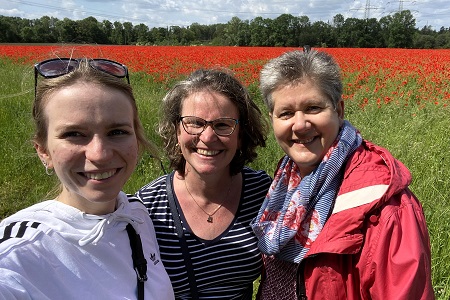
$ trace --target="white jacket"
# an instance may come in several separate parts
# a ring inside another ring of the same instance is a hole
[[[86,214],[75,208],[54,200],[39,203],[18,212],[0,222],[0,299],[130,299],[137,299],[137,278],[133,266],[130,243],[126,228],[129,222],[141,236],[144,254],[146,258],[148,279],[145,283],[145,299],[174,299],[171,283],[161,260],[153,225],[143,204],[139,202],[129,202],[126,195],[121,192],[118,197],[116,212],[101,216]]]

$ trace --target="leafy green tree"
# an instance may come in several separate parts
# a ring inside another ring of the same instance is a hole
[[[195,35],[193,31],[191,31],[189,27],[187,28],[183,28],[182,30],[181,41],[180,41],[182,45],[190,45],[197,44],[198,40]]]
[[[345,41],[343,39],[341,34],[343,26],[344,26],[345,20],[344,16],[342,14],[338,14],[333,17],[333,22],[332,24],[334,28],[333,35],[334,45],[337,47],[342,47],[345,43]]]
[[[363,20],[364,28],[362,33],[356,45],[357,47],[364,48],[375,48],[383,46],[383,39],[382,30],[380,25],[376,18],[373,18]]]
[[[151,43],[160,45],[165,43],[165,42],[169,37],[169,33],[167,28],[161,27],[157,27],[159,28],[152,28],[150,31],[150,41]]]
[[[434,36],[430,35],[426,35],[418,33],[414,38],[414,45],[413,43],[414,48],[421,49],[430,49],[435,48],[436,40]]]
[[[89,17],[80,21],[73,21],[67,18],[60,20],[46,16],[39,19],[30,20],[13,17],[0,16],[0,42],[29,42],[50,43],[54,42],[71,43],[130,44],[187,45],[201,44],[247,46],[300,46],[305,45],[333,47],[385,47],[450,48],[450,35],[449,28],[442,27],[438,32],[427,26],[419,30],[415,28],[415,21],[409,11],[402,11],[392,15],[384,16],[377,21],[375,18],[369,19],[344,18],[342,14],[335,15],[331,24],[321,21],[312,23],[307,16],[296,17],[289,14],[283,14],[274,19],[265,19],[261,17],[256,17],[251,20],[244,20],[234,17],[225,24],[202,25],[197,23],[184,27],[180,26],[170,27],[149,28],[143,23],[136,26],[129,22],[122,23],[105,20],[100,23],[94,17]]]
[[[20,35],[21,37],[21,42],[30,43],[35,42],[35,37],[34,32],[31,26],[26,26],[22,27]],[[9,41],[7,42],[12,42],[10,41]]]
[[[332,26],[322,21],[318,21],[314,23],[313,23],[310,30],[311,34],[311,38],[310,42],[306,42],[301,45],[303,45],[307,44],[312,45],[316,45],[322,47],[326,47],[332,44],[333,42]]]
[[[170,26],[169,29],[169,40],[170,44],[175,45],[180,45],[183,33],[182,35],[182,27],[178,26]]]
[[[389,28],[389,32],[388,47],[395,48],[409,48],[413,47],[413,43],[414,35],[416,31],[415,27],[416,25],[415,20],[412,14],[409,10],[404,10],[394,14],[391,21]]]
[[[441,27],[436,37],[436,41],[435,46],[438,48],[442,48],[449,49],[450,47],[450,29],[442,27]]]
[[[193,35],[192,43],[197,44],[202,44],[209,43],[212,41],[214,34],[215,29],[215,25],[202,25],[196,22],[187,27],[189,30]]]
[[[15,19],[2,16],[0,16],[0,41],[1,43],[5,43],[12,42],[12,43],[21,42],[22,39],[21,34],[20,26],[18,26],[20,22],[19,18]]]
[[[33,32],[33,42],[53,43],[58,41],[57,40],[56,25],[57,19],[52,17],[44,16],[39,19],[33,20],[33,24],[32,28]]]
[[[388,15],[381,18],[380,17],[379,24],[381,28],[381,33],[383,40],[383,47],[387,47],[389,39],[390,33],[390,28],[392,21],[392,16]]]
[[[310,45],[317,45],[317,40],[321,38],[316,36],[317,32],[313,32],[312,24],[311,23],[309,17],[305,16],[301,16],[297,18],[298,22],[298,28],[295,33],[297,37],[297,45],[295,46]],[[320,25],[319,25],[314,29],[319,30]]]
[[[144,45],[148,43],[149,39],[149,30],[148,26],[142,23],[139,24],[134,27],[134,32],[136,36],[136,43],[140,45]]]
[[[92,17],[88,17],[77,22],[77,26],[76,30],[77,34],[77,38],[78,40],[86,43],[107,44],[108,40],[104,32],[101,28],[99,23],[96,18]]]
[[[340,35],[343,43],[342,46],[345,47],[356,47],[360,38],[361,35],[364,34],[364,30],[365,26],[364,20],[359,19],[355,18],[347,18],[344,22],[342,28],[341,26],[341,30]]]
[[[77,26],[78,26],[77,22],[67,18],[65,18],[62,20],[57,21],[55,26],[58,38],[58,42],[63,43],[72,43],[81,42],[78,40],[77,33]]]
[[[272,45],[270,40],[271,24],[271,20],[269,19],[264,19],[261,17],[257,17],[249,22],[250,40],[249,46],[270,46]]]
[[[114,27],[112,31],[112,36],[111,41],[114,43],[112,44],[122,45],[125,43],[124,30],[123,26],[121,22],[116,21],[112,24],[114,24]]]
[[[108,20],[103,20],[100,26],[100,27],[107,39],[110,44],[112,42],[113,32],[114,27],[113,23]]]
[[[213,38],[211,44],[214,45],[227,45],[225,38],[227,24],[215,24],[215,28]]]
[[[299,19],[290,14],[283,14],[273,20],[272,25],[272,34],[274,43],[274,46],[290,46],[288,47],[298,46],[299,44],[298,36],[300,32]]]
[[[427,49],[436,48],[436,41],[437,33],[433,30],[432,30],[431,26],[424,26],[423,28],[415,33],[413,41],[413,46],[414,48],[423,49]]]
[[[127,45],[135,44],[136,42],[136,40],[134,32],[134,28],[131,22],[125,22],[123,23],[124,35],[124,44]]]
[[[242,21],[239,17],[234,17],[225,25],[225,41],[226,45],[235,46],[245,46],[249,44],[250,38],[248,29],[249,25],[248,21]]]

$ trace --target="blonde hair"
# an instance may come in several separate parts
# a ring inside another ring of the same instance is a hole
[[[75,70],[64,75],[58,77],[39,80],[36,89],[36,94],[33,105],[33,117],[35,126],[35,130],[33,138],[33,142],[45,148],[47,144],[47,136],[48,122],[45,113],[45,108],[48,100],[54,92],[65,88],[79,82],[87,82],[97,84],[121,91],[128,96],[133,109],[133,122],[139,149],[139,155],[142,155],[145,151],[149,151],[154,157],[157,157],[156,147],[151,142],[147,140],[144,129],[138,115],[138,111],[133,91],[131,86],[121,78],[116,77],[95,69],[90,66],[87,59],[82,59]]]

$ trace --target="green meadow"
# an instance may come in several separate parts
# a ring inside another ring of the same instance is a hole
[[[385,147],[409,168],[413,176],[411,189],[422,202],[431,238],[433,284],[437,299],[450,299],[450,134],[450,107],[444,104],[444,95],[440,104],[423,102],[415,104],[412,100],[406,106],[394,101],[380,105],[370,102],[362,107],[363,98],[371,97],[360,92],[354,95],[351,100],[346,100],[346,118],[361,131],[363,137]],[[32,204],[55,196],[56,189],[58,185],[55,176],[47,176],[43,167],[36,155],[31,142],[33,127],[31,119],[31,110],[34,93],[34,74],[31,66],[14,63],[8,59],[0,58],[0,147],[2,162],[0,166],[0,219]],[[131,81],[138,103],[140,116],[150,140],[160,147],[161,143],[156,133],[156,126],[159,115],[159,103],[172,82],[155,83],[149,75],[142,73],[131,74]],[[160,162],[145,154],[132,177],[125,188],[126,192],[132,193],[153,179],[163,174]],[[263,169],[272,175],[278,160],[283,154],[270,134],[266,148],[260,149],[258,159],[250,165],[254,168]],[[249,88],[259,106],[265,112],[255,83]],[[161,150],[162,163],[167,170],[168,165]],[[410,89],[416,88],[413,84]]]

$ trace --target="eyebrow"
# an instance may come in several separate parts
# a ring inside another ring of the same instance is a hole
[[[91,126],[86,127],[88,126],[81,124],[70,124],[64,123],[66,124],[58,125],[55,129],[56,131],[60,131],[65,130],[63,131],[72,130],[79,130],[87,128],[91,129]],[[107,124],[107,129],[115,128],[126,127],[134,128],[134,121],[132,122],[116,122],[109,124]]]
[[[131,123],[129,122],[123,122],[121,123],[117,122],[113,123],[108,126],[109,128],[122,127],[134,127],[134,119]]]

